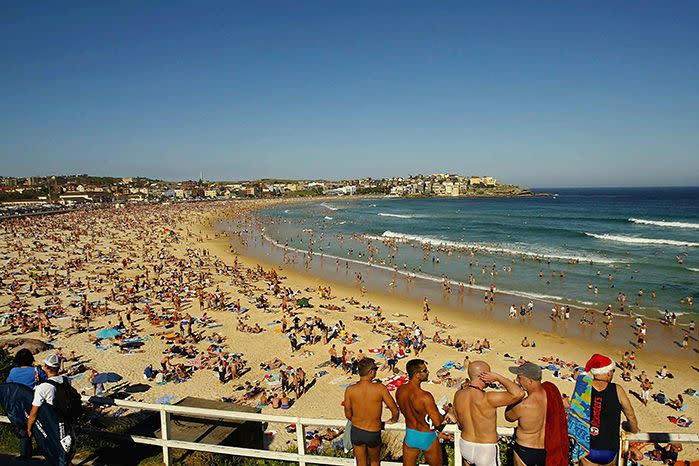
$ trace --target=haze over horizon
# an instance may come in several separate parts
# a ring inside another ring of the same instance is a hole
[[[375,178],[445,172],[469,175],[491,175],[505,182],[528,186],[699,186],[699,59],[699,5],[693,2],[614,4],[593,1],[578,5],[501,2],[494,4],[404,2],[397,4],[367,2],[333,5],[317,2],[251,4],[166,2],[104,4],[75,2],[68,5],[18,3],[4,6],[0,35],[2,112],[0,116],[0,176],[21,176],[80,173],[102,176],[142,176],[171,180],[196,179],[201,171],[212,181],[268,178],[325,179]]]

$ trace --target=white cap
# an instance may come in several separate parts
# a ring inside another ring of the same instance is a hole
[[[54,368],[59,368],[60,366],[61,361],[59,356],[58,355],[54,353],[45,358],[43,362],[46,366]]]

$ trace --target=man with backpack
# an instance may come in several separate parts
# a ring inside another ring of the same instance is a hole
[[[81,398],[77,391],[71,386],[67,377],[59,375],[61,360],[57,354],[52,354],[43,361],[44,369],[48,377],[46,381],[36,386],[27,425],[27,436],[32,437],[32,430],[40,410],[46,404],[50,406],[58,418],[58,443],[70,459],[75,451],[75,439],[72,427],[82,412]]]

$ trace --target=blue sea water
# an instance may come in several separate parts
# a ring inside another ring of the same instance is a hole
[[[509,198],[350,199],[346,198],[271,208],[261,212],[268,236],[283,245],[365,262],[373,249],[373,263],[397,268],[402,273],[425,274],[440,282],[445,275],[453,282],[467,282],[472,273],[478,287],[489,287],[492,283],[498,290],[529,298],[539,298],[603,310],[609,304],[619,310],[618,293],[624,293],[628,299],[625,309],[658,318],[666,308],[687,321],[699,306],[688,306],[686,298],[697,296],[699,277],[699,188],[633,188],[581,189],[545,189],[556,196]],[[395,241],[398,249],[394,250],[384,244],[386,238]]]

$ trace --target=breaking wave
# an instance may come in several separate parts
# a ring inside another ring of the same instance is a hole
[[[416,215],[402,214],[383,213],[379,213],[376,215],[386,217],[402,218],[407,219],[415,218],[417,217]]]
[[[675,240],[647,238],[627,236],[606,234],[598,234],[585,232],[585,235],[599,239],[604,240],[619,242],[630,244],[636,244],[643,245],[641,244],[656,245],[666,245],[682,247],[699,247],[699,243],[693,242]]]
[[[546,252],[504,247],[499,245],[479,243],[470,243],[453,241],[434,238],[428,236],[414,235],[385,231],[382,236],[376,236],[366,235],[367,238],[380,240],[393,239],[402,242],[416,242],[422,244],[428,244],[432,246],[444,246],[462,250],[470,250],[474,249],[488,252],[536,258],[545,259],[552,259],[566,261],[592,262],[606,264],[618,263],[624,261],[596,256],[572,255]]]
[[[644,225],[648,225],[664,227],[683,228],[695,229],[699,229],[699,223],[695,223],[672,221],[667,221],[651,220],[635,218],[629,218],[628,221],[638,224]]]

